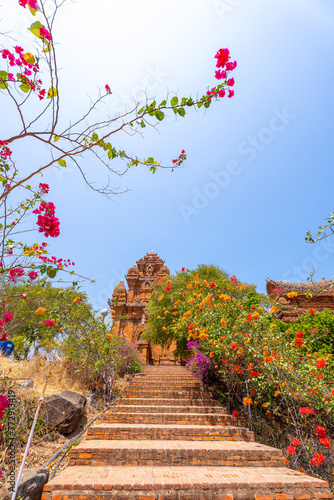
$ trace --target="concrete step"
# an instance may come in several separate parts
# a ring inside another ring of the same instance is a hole
[[[69,466],[88,465],[99,466],[106,465],[138,465],[159,466],[176,465],[185,466],[189,465],[226,466],[240,466],[277,467],[284,466],[284,458],[280,450],[254,442],[234,441],[205,441],[135,440],[131,441],[125,440],[89,440],[71,449]]]
[[[132,405],[136,405],[165,406],[204,406],[220,407],[217,401],[208,398],[204,399],[184,398],[159,398],[145,397],[147,398],[135,397],[128,398],[123,396],[122,398],[118,399],[114,406]]]
[[[204,414],[227,413],[225,408],[218,406],[173,406],[169,405],[164,406],[148,405],[122,405],[121,403],[113,406],[111,412],[142,413],[171,413],[169,412],[178,413],[199,413]]]
[[[193,413],[163,413],[155,412],[153,407],[151,413],[144,413],[112,412],[105,413],[99,418],[99,422],[110,423],[120,423],[143,424],[167,424],[190,425],[194,424],[199,425],[219,425],[223,426],[228,425],[237,425],[237,419],[228,414],[220,413],[211,414]],[[173,411],[172,407],[169,411]]]
[[[297,471],[280,467],[252,467],[164,466],[73,466],[67,468],[45,485],[42,500],[106,500],[110,499],[125,500],[237,500],[300,500],[331,499],[332,495],[329,490],[327,482],[303,474]]]
[[[172,424],[174,425],[162,424],[138,424],[103,423],[97,424],[90,427],[87,432],[87,439],[102,439],[113,440],[117,439],[128,440],[134,439],[139,440],[143,439],[148,440],[182,440],[215,441],[223,440],[238,441],[242,440],[247,441],[254,441],[254,434],[246,428],[234,426],[184,425]]]

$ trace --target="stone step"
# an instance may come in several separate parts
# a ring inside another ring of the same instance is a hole
[[[172,406],[206,406],[216,407],[221,408],[220,407],[217,401],[209,399],[179,398],[154,398],[149,397],[145,398],[136,397],[130,398],[123,397],[118,399],[114,406],[133,405],[167,406],[165,405]]]
[[[229,425],[238,425],[237,420],[229,414],[217,413],[213,414],[191,413],[156,413],[153,408],[152,413],[139,413],[117,412],[113,413],[112,411],[105,413],[99,418],[99,422],[110,423],[150,424],[164,424],[193,425],[191,424],[200,425],[209,425],[213,426],[218,425],[222,426]]]
[[[134,413],[170,413],[171,411],[174,413],[195,413],[208,414],[223,413],[227,413],[225,408],[218,406],[171,406],[141,405],[122,405],[121,402],[117,405],[114,405],[111,411],[119,413],[119,412]]]
[[[203,385],[197,382],[188,382],[184,383],[176,382],[163,381],[161,382],[143,381],[141,382],[131,382],[129,387],[139,389],[144,388],[145,390],[153,385],[156,390],[160,389],[169,390],[173,389],[173,390],[177,389],[190,390],[197,389],[203,391]]]
[[[208,398],[209,394],[210,393],[198,390],[156,390],[153,386],[151,389],[143,390],[132,389],[130,387],[123,393],[126,398],[132,397],[151,398],[163,398],[161,397],[169,398],[195,398],[197,399]]]
[[[43,500],[106,500],[110,499],[125,500],[219,500],[300,500],[331,499],[332,495],[329,490],[327,482],[303,474],[297,471],[280,467],[246,467],[172,466],[94,466],[72,466],[65,469],[44,486]]]
[[[225,426],[181,425],[175,424],[171,425],[165,424],[138,424],[102,423],[89,427],[87,434],[87,439],[99,439],[114,440],[116,439],[129,440],[133,439],[138,440],[160,440],[180,440],[217,441],[221,440],[238,441],[254,441],[254,434],[246,428],[234,426]]]
[[[150,466],[175,465],[185,466],[189,465],[226,466],[240,466],[277,467],[284,466],[284,458],[280,450],[254,442],[234,441],[204,441],[136,440],[131,441],[125,440],[91,440],[71,448],[69,466],[88,465],[98,466],[107,465],[146,465]]]

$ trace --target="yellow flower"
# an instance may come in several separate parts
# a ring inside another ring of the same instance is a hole
[[[269,404],[269,402],[267,402],[263,404],[262,407],[267,408]]]
[[[163,328],[162,326],[162,330],[165,331],[168,329],[164,326]]]
[[[243,349],[240,347],[237,352],[238,355],[241,355],[243,353]]]
[[[164,298],[164,294],[163,294],[159,296],[158,299],[160,301],[162,301]]]
[[[208,336],[208,335],[202,332],[199,336],[200,340],[206,340]]]
[[[37,315],[38,315],[42,314],[48,310],[42,307],[41,307],[39,308],[35,311],[36,316]]]
[[[246,285],[245,284],[241,284],[240,286],[240,290],[242,290],[246,289]]]
[[[288,298],[293,298],[298,296],[298,293],[295,291],[291,291],[293,292],[288,292],[287,295]]]
[[[113,338],[112,337],[112,333],[111,335],[110,333],[105,336],[109,339]]]
[[[210,357],[211,359],[214,355],[215,354],[211,351],[209,355],[210,355]]]
[[[252,315],[253,319],[259,319],[260,316],[258,312],[254,312]]]
[[[30,255],[28,251],[26,251],[22,254],[25,256],[29,256]]]
[[[243,400],[243,405],[246,406],[249,404],[252,404],[252,399],[248,397],[244,397]]]
[[[274,306],[273,306],[270,311],[270,314],[274,314],[278,311],[278,307]]]
[[[226,323],[223,317],[220,322],[222,327],[225,328],[226,328]]]
[[[279,389],[278,391],[277,389],[274,394],[274,397],[277,397],[280,393]]]

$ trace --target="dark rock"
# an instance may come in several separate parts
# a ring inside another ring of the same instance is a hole
[[[97,396],[95,391],[89,391],[88,394],[87,398],[88,402],[88,407],[92,409],[95,409],[97,406]]]
[[[17,493],[17,498],[20,498],[20,500],[40,500],[44,486],[47,482],[49,478],[49,471],[46,469],[36,469],[32,468],[30,469],[24,469],[22,474],[19,487]],[[9,477],[6,482],[3,489],[1,496],[1,500],[11,500],[15,487],[15,481]]]
[[[87,400],[84,396],[72,391],[62,391],[61,393],[45,399],[42,415],[42,419],[51,427],[64,434],[69,434],[75,430],[83,417]]]

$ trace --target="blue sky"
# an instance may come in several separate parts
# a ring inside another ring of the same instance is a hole
[[[162,257],[172,272],[184,266],[190,268],[202,263],[215,263],[243,281],[256,284],[259,291],[264,292],[266,276],[276,280],[305,281],[312,266],[317,267],[316,279],[333,276],[334,240],[325,240],[321,246],[307,245],[304,239],[307,230],[315,230],[333,209],[333,96],[334,4],[328,0],[252,0],[171,0],[167,2],[125,0],[121,2],[101,0],[66,3],[59,13],[54,35],[58,43],[58,62],[61,69],[62,123],[79,116],[85,110],[89,96],[94,96],[99,88],[108,82],[113,92],[100,116],[121,111],[126,103],[146,88],[150,96],[164,99],[168,90],[186,96],[202,93],[214,85],[215,53],[220,47],[228,47],[239,65],[235,71],[235,97],[217,102],[206,112],[190,110],[184,119],[167,118],[159,127],[158,131],[146,129],[144,137],[115,136],[113,143],[141,156],[153,156],[167,164],[184,148],[187,153],[186,167],[173,172],[161,171],[153,175],[141,168],[134,169],[125,177],[111,179],[115,186],[130,191],[110,201],[87,189],[76,169],[49,170],[42,179],[51,185],[50,200],[54,200],[61,223],[61,235],[51,246],[57,256],[73,258],[79,273],[90,276],[96,283],[82,285],[97,309],[103,308],[114,287],[136,260],[152,249]],[[25,27],[31,21],[28,14],[8,0],[3,0],[2,5],[6,25],[23,38]],[[31,145],[28,149],[14,149],[23,169],[28,169],[42,161],[38,150]],[[91,179],[101,186],[106,178],[103,167],[84,157],[82,164]],[[1,138],[16,127],[15,116],[9,124],[1,123]]]

